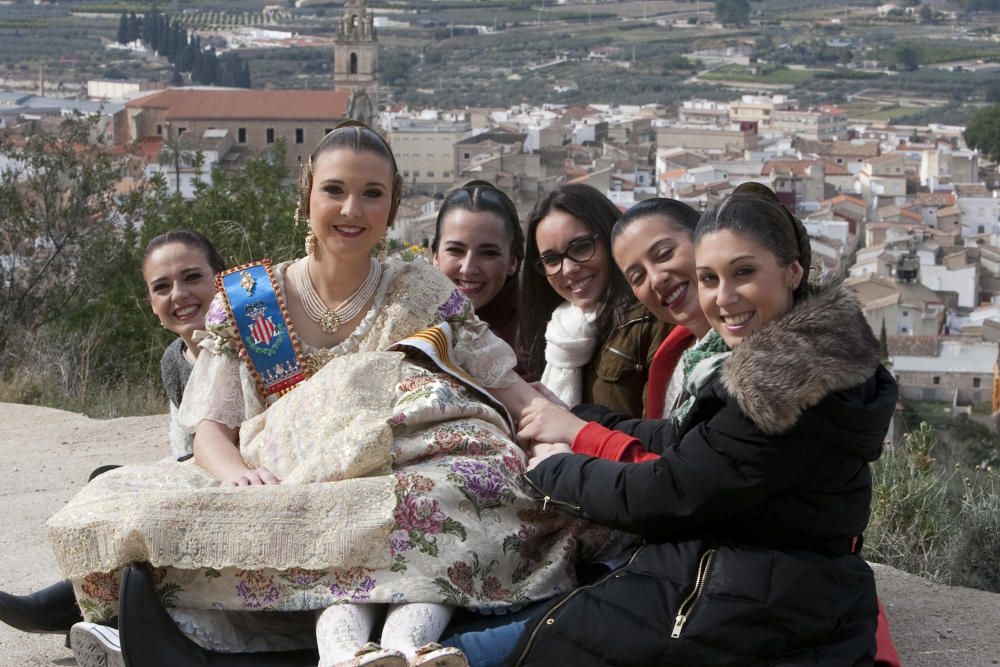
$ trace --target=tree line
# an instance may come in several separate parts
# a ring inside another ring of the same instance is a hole
[[[6,400],[51,403],[97,386],[106,388],[158,378],[159,357],[172,335],[160,328],[150,310],[141,271],[144,248],[152,238],[171,228],[192,228],[212,239],[230,266],[266,256],[277,262],[300,254],[304,230],[294,226],[295,194],[283,157],[284,143],[276,143],[276,156],[251,158],[240,171],[216,170],[197,179],[193,200],[185,200],[171,189],[162,175],[138,182],[124,194],[117,190],[128,171],[129,158],[117,158],[102,140],[92,141],[96,120],[77,118],[64,121],[56,131],[33,130],[24,137],[0,135],[0,151],[4,166],[0,174],[0,383],[6,386],[29,379],[39,387],[37,395],[9,396]]]
[[[184,85],[183,74],[189,74],[193,84],[251,88],[251,80],[248,62],[242,59],[232,50],[219,57],[212,46],[203,47],[199,35],[190,35],[185,27],[165,14],[161,13],[154,8],[140,17],[133,12],[121,13],[116,39],[121,44],[126,44],[139,40],[158,55],[167,59],[174,67],[171,85]]]

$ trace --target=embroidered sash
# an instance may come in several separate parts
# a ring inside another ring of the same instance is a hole
[[[289,319],[282,294],[279,289],[268,258],[229,269],[216,276],[218,290],[223,294],[226,307],[238,330],[242,357],[247,360],[259,390],[263,396],[282,395],[306,378],[298,338]]]
[[[434,326],[417,332],[411,336],[390,346],[388,350],[404,351],[409,350],[417,351],[434,363],[437,368],[480,393],[489,405],[498,411],[504,419],[512,433],[516,432],[513,420],[503,404],[455,362],[450,358],[453,347],[453,335],[450,324],[446,321]]]

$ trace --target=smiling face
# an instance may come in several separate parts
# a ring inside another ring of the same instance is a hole
[[[152,310],[166,329],[189,341],[194,331],[204,329],[205,314],[216,291],[213,271],[206,256],[200,249],[178,242],[164,244],[152,251],[143,263],[143,273]]]
[[[613,245],[614,258],[638,300],[646,306],[658,319],[686,327],[700,338],[708,331],[709,326],[699,304],[692,233],[671,223],[662,215],[650,215],[633,221],[615,238]]]
[[[324,253],[343,259],[369,255],[374,246],[387,230],[393,180],[392,166],[385,158],[371,152],[356,152],[349,149],[340,148],[323,152],[314,159],[312,185],[309,198],[309,215],[310,225],[316,238],[320,257]]]
[[[508,236],[505,222],[500,216],[488,211],[475,212],[455,208],[442,221],[439,233],[438,249],[433,256],[433,264],[459,287],[477,310],[489,303],[501,290],[509,277],[515,273],[518,261],[511,253],[511,240]]]
[[[563,259],[560,273],[546,277],[550,285],[558,295],[586,312],[591,312],[598,308],[609,281],[609,258],[602,244],[598,238],[593,256],[581,263],[568,258]],[[558,210],[553,210],[537,224],[535,238],[540,257],[552,254],[564,253],[571,242],[593,237],[594,233],[586,224],[569,214]]]
[[[711,327],[717,331],[731,348],[767,323],[786,314],[794,304],[793,291],[803,279],[803,269],[797,261],[785,267],[780,266],[776,256],[761,245],[744,236],[725,229],[702,236],[696,248],[696,262],[700,305]]]

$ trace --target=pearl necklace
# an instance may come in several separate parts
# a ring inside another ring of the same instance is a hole
[[[316,291],[308,269],[308,258],[303,258],[303,262],[297,266],[296,282],[306,314],[314,321],[318,323],[322,331],[327,334],[334,334],[343,323],[351,321],[358,316],[363,308],[374,294],[380,281],[382,270],[381,263],[372,258],[368,275],[359,288],[337,307],[332,309],[328,308]]]

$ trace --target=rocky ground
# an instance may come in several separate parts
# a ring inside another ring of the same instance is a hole
[[[0,403],[0,460],[6,463],[0,475],[0,590],[17,593],[30,592],[60,579],[47,539],[44,522],[84,483],[90,471],[101,464],[141,462],[167,455],[166,418],[162,416],[95,421],[79,415],[46,408]],[[875,565],[879,588],[903,664],[907,667],[978,667],[1000,664],[1000,595],[967,589],[941,586],[888,567]],[[71,653],[63,644],[63,637],[18,633],[0,624],[0,667],[55,665],[75,666]]]

